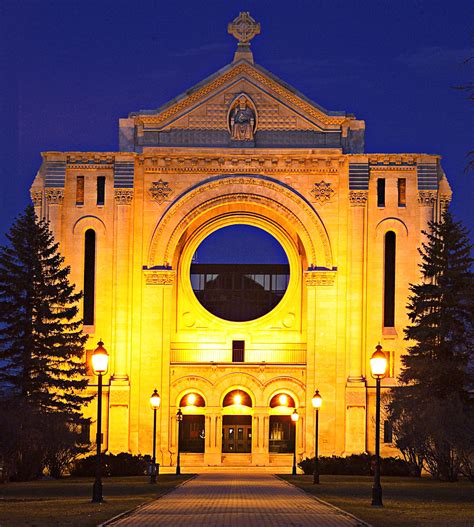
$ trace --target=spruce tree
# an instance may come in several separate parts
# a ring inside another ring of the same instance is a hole
[[[78,317],[78,302],[82,296],[69,281],[69,268],[63,265],[64,259],[61,254],[46,221],[37,219],[31,204],[18,218],[7,235],[8,244],[0,248],[0,389],[4,398],[16,398],[41,412],[62,413],[68,422],[81,423],[81,407],[91,400],[83,392],[87,385],[85,366],[83,358],[84,346],[87,337],[82,332],[82,322]]]
[[[392,399],[388,406],[390,419],[401,432],[397,438],[397,445],[405,455],[423,460],[429,471],[438,478],[455,480],[461,467],[461,461],[464,454],[461,450],[473,447],[472,439],[465,437],[463,424],[472,413],[472,403],[469,399],[469,391],[473,389],[474,337],[473,317],[474,313],[474,298],[471,247],[467,232],[460,223],[455,221],[449,212],[444,212],[440,222],[430,222],[430,232],[424,232],[428,239],[420,251],[422,279],[420,283],[410,285],[411,294],[407,308],[411,324],[405,330],[405,338],[411,343],[402,359],[402,370],[399,377],[400,385],[392,391]],[[417,431],[413,437],[403,433],[404,429]]]

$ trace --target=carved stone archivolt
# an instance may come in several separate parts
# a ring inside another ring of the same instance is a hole
[[[331,184],[324,181],[320,181],[319,183],[314,183],[313,189],[309,192],[313,197],[314,201],[321,203],[323,205],[331,200],[332,196],[335,191],[331,188]]]
[[[31,201],[32,199],[33,204],[35,207],[43,205],[42,204],[42,198],[43,194],[42,191],[30,191]]]
[[[156,182],[152,182],[152,187],[150,187],[149,192],[151,198],[159,204],[163,203],[172,193],[173,191],[170,186],[168,182],[160,179]]]
[[[419,191],[418,194],[418,203],[422,206],[432,206],[436,203],[437,193],[434,191]]]
[[[45,190],[45,198],[47,203],[50,204],[62,204],[64,200],[64,189],[62,188],[48,188],[46,189]]]
[[[315,271],[309,271],[305,272],[305,282],[306,286],[331,286],[335,283],[336,272],[327,270],[321,271],[320,269]]]
[[[358,206],[362,207],[366,206],[368,198],[368,191],[350,191],[349,193],[349,197],[350,205],[353,206]]]
[[[132,203],[133,199],[133,189],[114,189],[114,195],[115,203],[118,205],[129,205]]]
[[[175,271],[171,270],[144,270],[145,276],[146,285],[173,285],[175,281],[175,277],[176,275]]]

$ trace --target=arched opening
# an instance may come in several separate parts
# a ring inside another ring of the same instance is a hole
[[[383,323],[384,327],[395,327],[395,284],[396,262],[396,235],[393,231],[389,231],[385,234],[384,255],[384,287],[383,310]]]
[[[205,403],[204,398],[199,394],[195,392],[190,392],[180,398],[179,406],[182,410],[183,415],[183,419],[181,423],[181,429],[180,450],[184,453],[204,453],[205,447],[205,417],[204,413]]]
[[[238,224],[226,226],[213,232],[202,241],[194,254],[190,272],[191,284],[195,295],[203,307],[216,316],[225,320],[236,322],[254,320],[266,314],[278,305],[287,289],[290,275],[288,259],[280,243],[271,235],[262,229],[254,226]]]
[[[252,417],[251,413],[252,407],[252,401],[250,395],[242,390],[232,390],[224,396],[223,405],[222,438],[222,453],[251,453],[252,435]]]
[[[95,309],[95,272],[96,250],[96,235],[94,229],[89,229],[85,232],[84,253],[84,271],[83,294],[83,321],[84,325],[94,325]]]
[[[269,445],[269,453],[285,454],[294,452],[295,442],[295,426],[290,417],[296,406],[294,399],[287,393],[280,392],[274,395],[270,401]]]

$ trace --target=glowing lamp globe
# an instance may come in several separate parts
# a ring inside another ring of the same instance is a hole
[[[104,343],[100,340],[98,343],[98,346],[94,351],[92,355],[92,366],[93,370],[96,375],[102,375],[106,373],[108,368],[108,364],[109,356],[106,350],[103,346]]]
[[[197,398],[195,394],[193,393],[192,393],[188,395],[186,400],[188,405],[192,405],[191,406],[195,405]]]
[[[242,403],[242,396],[239,394],[235,394],[233,398],[234,404],[239,405]]]
[[[380,344],[376,346],[376,350],[373,354],[370,360],[371,371],[374,378],[380,378],[384,377],[386,372],[387,366],[387,359],[385,354],[382,350],[382,346]]]
[[[153,393],[150,398],[150,404],[153,410],[154,409],[155,410],[159,408],[161,403],[161,398],[156,389],[155,389]]]
[[[299,415],[296,409],[295,409],[293,413],[292,412],[291,417],[292,421],[296,423],[298,421],[299,417]]]
[[[288,403],[288,396],[285,394],[281,394],[278,399],[281,406],[286,406]]]
[[[322,405],[322,398],[318,390],[316,390],[312,398],[312,404],[315,409],[319,409]]]

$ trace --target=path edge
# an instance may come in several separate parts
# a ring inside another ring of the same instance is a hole
[[[150,501],[142,503],[137,506],[133,508],[123,512],[97,525],[97,527],[105,527],[111,525],[117,521],[122,519],[138,511],[139,510],[148,506],[184,485],[196,478],[199,474],[192,474],[189,478],[182,482],[172,488],[165,490],[161,495]]]
[[[327,506],[332,509],[333,509],[346,516],[351,518],[357,522],[358,522],[358,527],[373,527],[372,525],[359,518],[352,514],[322,499],[315,496],[292,484],[288,481],[281,477],[277,474],[273,474],[273,476],[281,481],[303,493],[305,495]]]

